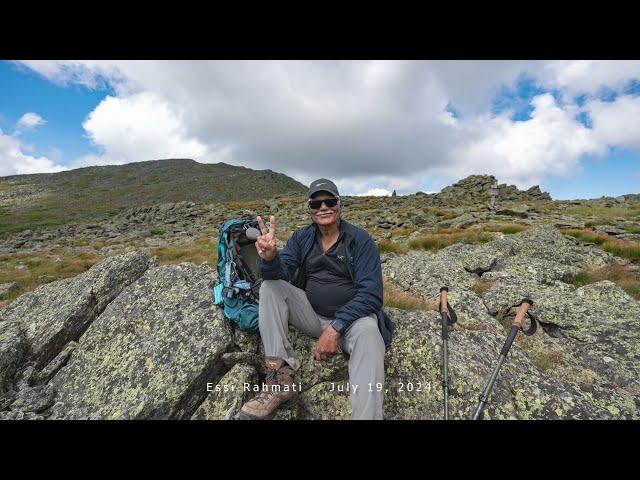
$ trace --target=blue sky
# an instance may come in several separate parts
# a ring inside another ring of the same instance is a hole
[[[551,193],[554,199],[596,198],[602,196],[616,196],[628,193],[640,193],[640,153],[623,148],[611,147],[603,158],[597,158],[591,155],[582,155],[580,163],[580,167],[573,171],[570,176],[560,177],[548,175],[541,184],[542,189]],[[537,84],[535,80],[523,74],[512,87],[503,86],[492,100],[491,113],[497,115],[507,111],[512,120],[522,122],[530,120],[533,108],[530,102],[537,94],[550,93],[558,101],[562,101],[559,90],[545,88]],[[630,80],[619,92],[605,87],[598,91],[596,97],[605,102],[613,102],[622,94],[634,96],[640,95],[640,80]],[[423,184],[424,191],[436,191],[447,185],[445,178],[434,177]],[[582,112],[575,117],[587,128],[591,128],[591,120],[588,114]],[[571,99],[579,106],[583,106],[587,95],[578,95]],[[454,105],[450,104],[446,108],[457,118],[458,114]],[[628,127],[640,129],[640,125],[631,125]]]
[[[582,171],[571,178],[557,178],[551,177],[544,185],[545,189],[551,193],[553,199],[574,199],[597,198],[603,196],[616,196],[631,193],[640,193],[640,155],[636,152],[631,152],[624,149],[612,148],[607,156],[601,159],[586,157],[582,162]]]
[[[632,64],[530,64],[514,67],[504,62],[491,68],[480,63],[446,65],[447,69],[461,69],[470,78],[460,85],[447,85],[445,70],[431,64],[409,65],[390,62],[349,65],[350,75],[330,83],[345,70],[343,63],[336,74],[331,64],[296,65],[279,63],[271,81],[271,64],[245,64],[158,62],[83,63],[66,65],[0,61],[0,175],[27,173],[96,164],[106,164],[176,156],[208,162],[217,161],[284,172],[305,183],[327,173],[342,182],[345,194],[398,190],[400,194],[438,190],[471,173],[492,173],[503,183],[516,183],[523,189],[537,182],[556,199],[585,198],[640,192],[640,126],[636,104],[640,93],[640,68]],[[442,76],[442,93],[428,93],[422,106],[407,104],[393,83],[396,77],[411,79],[410,75]],[[18,120],[29,111],[43,118],[46,123],[16,133]],[[442,125],[427,121],[425,113],[439,103],[445,107],[432,118],[451,115]],[[2,139],[5,145],[18,145],[21,153],[3,159]],[[338,150],[342,157],[322,170],[311,171]],[[382,135],[372,137],[367,128],[376,131],[375,118],[379,117]],[[376,96],[365,96],[363,85],[371,86]],[[310,111],[318,117],[305,126]],[[211,82],[199,81],[203,70]],[[280,91],[284,74],[289,84]],[[307,166],[295,160],[309,157]],[[100,76],[105,82],[86,82]],[[340,103],[334,100],[345,93]]]
[[[87,116],[107,94],[113,93],[112,89],[92,90],[80,85],[58,86],[32,71],[3,60],[0,64],[0,129],[6,134],[13,131],[18,120],[25,112],[35,112],[46,120],[46,124],[22,134],[27,143],[34,145],[37,155],[48,155],[52,148],[61,151],[61,162],[65,163],[74,158],[94,150],[82,127],[83,122]]]

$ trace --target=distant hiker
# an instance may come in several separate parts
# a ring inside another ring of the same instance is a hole
[[[310,185],[307,202],[312,224],[295,231],[282,250],[278,251],[275,242],[276,218],[271,216],[268,230],[261,217],[256,217],[262,231],[255,244],[259,255],[262,280],[259,292],[259,328],[266,356],[267,376],[267,388],[242,407],[241,418],[264,419],[270,417],[280,405],[293,397],[293,376],[300,364],[288,339],[288,325],[292,324],[306,334],[317,339],[315,359],[324,362],[339,352],[349,357],[349,387],[353,419],[382,419],[385,349],[390,345],[393,325],[382,309],[383,293],[381,263],[375,242],[368,233],[341,218],[343,204],[336,185],[328,179],[318,179]]]
[[[392,193],[392,197],[396,197],[397,193],[396,195],[396,190],[394,189]]]
[[[499,191],[497,181],[494,181],[491,186],[490,189],[490,198],[489,209],[492,210],[496,208],[496,201],[499,195]]]

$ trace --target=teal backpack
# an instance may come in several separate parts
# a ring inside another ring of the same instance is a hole
[[[259,258],[254,244],[255,240],[249,239],[246,235],[246,230],[252,227],[259,230],[259,226],[256,220],[227,220],[221,225],[219,233],[217,271],[218,279],[213,288],[213,294],[214,304],[222,309],[225,317],[236,324],[241,330],[253,332],[258,330],[258,319],[259,289],[261,281],[259,267]]]

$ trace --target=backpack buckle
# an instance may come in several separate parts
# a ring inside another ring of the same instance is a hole
[[[222,291],[222,295],[227,298],[232,298],[236,296],[240,291],[240,289],[236,287],[224,287]]]

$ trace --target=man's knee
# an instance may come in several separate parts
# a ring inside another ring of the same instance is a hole
[[[281,284],[285,280],[265,280],[263,279],[260,285],[259,294],[260,298],[264,295],[266,296],[281,291]]]
[[[364,317],[358,320],[357,320],[351,328],[350,334],[353,338],[353,346],[354,350],[361,350],[368,354],[384,357],[385,348],[384,341],[378,327],[377,322],[370,317]]]

